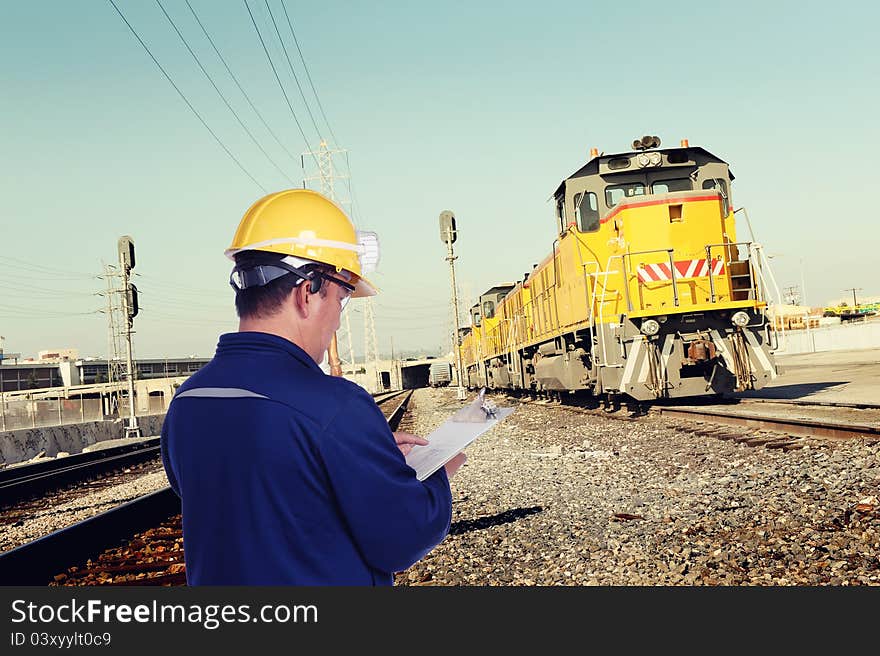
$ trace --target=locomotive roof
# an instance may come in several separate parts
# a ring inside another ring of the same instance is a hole
[[[647,152],[673,153],[687,151],[688,155],[700,165],[711,162],[726,164],[728,163],[699,146],[685,146],[687,147],[662,148],[650,149],[643,151],[629,151],[607,154],[603,153],[590,159],[586,164],[562,181],[552,196],[556,197],[564,190],[566,182],[571,179],[599,174],[599,162],[621,157],[627,157]],[[730,180],[734,181],[734,175],[728,170]],[[625,172],[631,172],[631,169]]]
[[[505,293],[505,294],[511,290],[515,287],[515,283],[502,283],[492,287],[479,296],[482,296],[480,297],[492,294]]]

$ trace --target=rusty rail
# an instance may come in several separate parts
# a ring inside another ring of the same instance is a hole
[[[159,437],[154,437],[135,444],[131,444],[24,465],[12,467],[0,471],[0,507],[8,507],[18,501],[54,490],[126,467],[159,458]]]
[[[652,413],[662,416],[694,420],[704,419],[713,423],[786,433],[791,436],[808,437],[819,437],[829,439],[840,439],[867,438],[880,441],[880,428],[863,424],[845,424],[816,420],[794,418],[768,417],[759,415],[712,410],[657,407],[652,409]]]

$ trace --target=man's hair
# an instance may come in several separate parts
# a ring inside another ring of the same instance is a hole
[[[273,280],[266,285],[251,287],[236,291],[235,303],[237,315],[242,319],[251,319],[266,318],[278,313],[291,292],[300,284],[302,279],[295,274],[290,273]],[[234,256],[236,264],[241,265],[271,264],[282,259],[283,255],[258,251],[241,251]],[[331,274],[335,271],[334,267],[318,263],[297,267],[307,272],[315,270]],[[327,293],[327,284],[322,284],[319,292],[323,298]]]

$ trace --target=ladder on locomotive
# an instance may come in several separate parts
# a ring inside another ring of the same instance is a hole
[[[608,299],[606,299],[609,275],[615,275],[620,272],[609,270],[604,271],[585,272],[586,280],[592,280],[592,287],[588,305],[590,310],[589,325],[592,359],[598,371],[604,367],[623,367],[623,364],[609,364],[606,357],[604,325],[604,306]],[[597,293],[600,277],[602,277],[601,288],[601,295],[598,300],[598,322],[596,321]],[[586,268],[587,264],[595,264],[598,268],[598,262],[593,262],[582,265]]]

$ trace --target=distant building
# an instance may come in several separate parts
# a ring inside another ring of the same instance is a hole
[[[43,350],[38,352],[37,357],[37,362],[58,362],[76,360],[79,358],[78,349],[70,348],[64,348],[66,349]]]
[[[0,368],[0,391],[4,392],[56,387],[66,387],[108,382],[108,361],[104,359],[80,359],[76,360],[61,360],[53,362],[20,362],[16,364],[3,364]],[[189,376],[210,361],[210,358],[190,358],[179,358],[140,359],[135,361],[136,380],[143,380],[185,376]]]
[[[136,379],[142,380],[183,376],[189,376],[209,362],[211,358],[202,358],[191,357],[183,358],[140,359],[135,361]],[[90,384],[107,382],[108,376],[108,361],[95,359],[76,360],[75,366],[78,370],[79,382],[72,384]]]
[[[58,364],[19,363],[17,364],[5,364],[0,367],[0,391],[4,392],[60,386],[64,386],[64,380]]]

